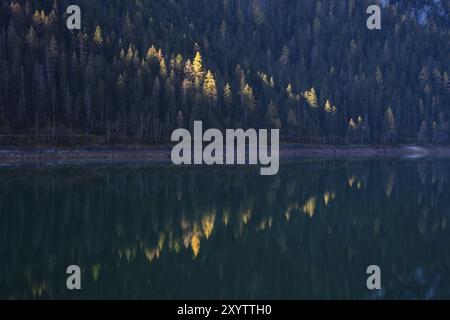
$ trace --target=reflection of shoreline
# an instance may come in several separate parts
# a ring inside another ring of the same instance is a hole
[[[97,147],[75,148],[53,148],[47,147],[37,148],[8,148],[0,149],[0,162],[3,164],[32,163],[43,163],[52,162],[65,163],[85,161],[102,163],[113,162],[131,161],[165,163],[170,161],[171,147],[165,146],[153,147]],[[344,158],[399,157],[414,158],[429,157],[441,157],[450,158],[450,147],[446,146],[416,146],[412,145],[396,146],[344,146],[289,144],[285,144],[280,147],[280,156],[282,160],[288,160],[306,158],[336,158],[334,157]]]

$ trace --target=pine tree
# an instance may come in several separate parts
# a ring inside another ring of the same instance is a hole
[[[241,105],[244,109],[244,124],[246,128],[248,126],[249,116],[253,116],[256,111],[256,100],[252,89],[249,84],[246,84],[242,90],[241,95]]]
[[[423,81],[424,82],[430,81],[429,80],[429,72],[427,67],[425,66],[423,66],[419,75],[419,80]]]
[[[383,142],[386,143],[392,143],[395,141],[396,133],[396,120],[393,112],[391,108],[389,106],[385,112],[384,118],[383,133]]]
[[[177,127],[180,128],[184,128],[184,116],[182,111],[180,110],[177,115]]]
[[[381,69],[380,66],[377,66],[376,72],[376,76],[375,76],[377,84],[380,86],[383,86],[384,82],[384,77]]]
[[[267,109],[266,118],[265,116],[266,122],[266,123],[269,128],[280,129],[282,128],[282,124],[280,119],[278,115],[278,110],[276,106],[272,100],[271,100]]]
[[[95,45],[99,47],[103,44],[103,40],[102,31],[100,26],[97,26],[94,35],[93,40]]]
[[[423,120],[418,133],[418,141],[422,143],[424,143],[428,142],[428,128],[427,124],[425,120]]]
[[[224,87],[224,91],[223,95],[224,95],[223,99],[224,103],[224,108],[223,112],[227,122],[229,122],[232,115],[233,109],[233,96],[232,89],[230,85],[231,84],[226,83]]]
[[[279,61],[281,65],[285,67],[289,65],[290,63],[289,54],[290,56],[290,51],[288,47],[286,46],[284,46],[281,52],[280,58]]]
[[[26,36],[26,42],[31,51],[35,51],[38,46],[38,40],[34,29],[33,26],[29,26],[31,27],[29,28]]]
[[[224,87],[224,100],[225,104],[227,107],[231,107],[232,105],[233,100],[233,96],[231,87],[229,83],[226,83]]]
[[[335,114],[337,111],[337,109],[335,105],[334,107],[328,99],[325,104],[325,105],[324,109],[327,114]]]
[[[450,91],[450,82],[449,77],[447,73],[448,72],[445,72],[442,77],[442,84],[443,88]]]
[[[167,66],[165,60],[165,59],[163,56],[160,61],[160,74],[162,77],[166,77],[167,75]]]
[[[293,110],[291,108],[288,113],[287,119],[287,123],[290,134],[292,134],[297,130],[298,126],[298,124],[296,116]]]
[[[201,56],[200,52],[197,52],[193,62],[192,65],[192,69],[194,77],[194,82],[197,89],[201,88],[203,80],[204,75],[203,64],[202,56]]]
[[[315,109],[319,107],[318,102],[317,94],[315,89],[313,88],[310,90],[305,92],[304,95],[304,96],[310,107],[315,108]]]
[[[355,137],[357,134],[358,126],[354,120],[355,119],[351,118],[348,125],[347,132],[346,140],[347,144],[355,141]]]
[[[261,0],[253,0],[253,4],[252,6],[254,19],[257,26],[259,26],[261,25],[265,22],[266,18],[264,12],[262,8]]]
[[[210,104],[214,104],[217,100],[217,92],[216,83],[213,75],[211,71],[209,69],[205,77],[203,88],[203,93],[204,95],[207,99]]]

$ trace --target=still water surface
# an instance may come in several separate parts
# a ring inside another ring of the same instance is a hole
[[[305,161],[281,165],[279,176],[261,177],[258,168],[178,168],[167,166],[97,166],[49,168],[0,168],[0,298],[41,298],[212,299],[331,299],[415,299],[450,298],[450,192],[449,183],[450,161],[391,160],[365,161]],[[82,268],[82,291],[71,292],[66,289],[66,267],[74,263]],[[382,291],[369,291],[366,286],[366,268],[373,264],[379,265],[382,272]]]

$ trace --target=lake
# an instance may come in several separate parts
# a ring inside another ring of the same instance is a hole
[[[450,160],[384,159],[380,160],[307,160],[282,164],[278,176],[262,177],[257,167],[235,168],[183,168],[160,165],[99,165],[22,168],[0,168],[0,298],[22,299],[120,298],[131,299],[427,299],[450,298],[450,193],[449,182]],[[82,271],[82,290],[70,292],[66,287],[66,268],[70,265],[79,265]],[[381,270],[382,290],[368,291],[366,268],[377,264]]]

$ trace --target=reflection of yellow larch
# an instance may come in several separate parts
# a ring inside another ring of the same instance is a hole
[[[181,220],[181,224],[180,222],[182,230],[184,230],[188,229],[190,225],[188,221],[187,222],[186,218],[183,217]]]
[[[266,228],[266,222],[267,224],[266,220],[263,220],[260,224],[258,228],[257,227],[257,231],[264,231]]]
[[[290,220],[291,212],[289,209],[287,210],[286,210],[285,214],[284,214],[287,221],[289,221]]]
[[[178,240],[177,239],[174,243],[173,248],[176,253],[179,253],[181,248],[181,246]]]
[[[132,250],[128,248],[126,249],[125,250],[125,255],[128,262],[131,260],[132,256]]]
[[[94,280],[94,282],[97,282],[99,278],[101,267],[101,265],[100,264],[96,264],[92,266],[92,276]]]
[[[33,285],[31,290],[34,298],[36,298],[41,297],[46,289],[46,284],[44,283],[40,284],[37,284]]]
[[[229,222],[230,214],[227,209],[226,212],[225,210],[222,216],[222,220],[225,226],[227,226]]]
[[[202,219],[202,226],[203,234],[207,240],[210,237],[214,228],[215,220],[215,214],[213,213],[211,214],[205,215]]]
[[[148,261],[151,262],[156,258],[159,258],[159,254],[160,254],[158,250],[150,249],[145,249],[145,254]]]
[[[351,189],[352,186],[353,188],[353,186],[357,180],[357,177],[355,176],[353,176],[349,178],[348,183]]]
[[[158,243],[158,248],[161,252],[162,251],[164,246],[165,240],[166,237],[164,233],[162,233],[159,238]]]
[[[329,203],[331,198],[332,197],[330,192],[326,192],[323,197],[324,198],[324,202],[327,207]]]
[[[191,239],[191,247],[194,254],[194,257],[197,257],[199,253],[200,249],[200,239],[198,235],[193,235]]]
[[[244,224],[248,224],[249,220],[250,221],[252,214],[252,213],[251,209],[248,209],[248,210],[242,213],[241,216],[242,221]]]
[[[285,212],[285,214],[284,214],[287,221],[289,221],[293,211],[296,209],[296,205],[289,205]]]
[[[314,214],[316,209],[316,205],[317,199],[316,197],[311,197],[305,204],[303,207],[303,212],[308,215],[312,218]]]
[[[386,183],[385,188],[385,193],[387,198],[390,198],[391,195],[394,187],[394,174],[395,173],[391,172]]]

